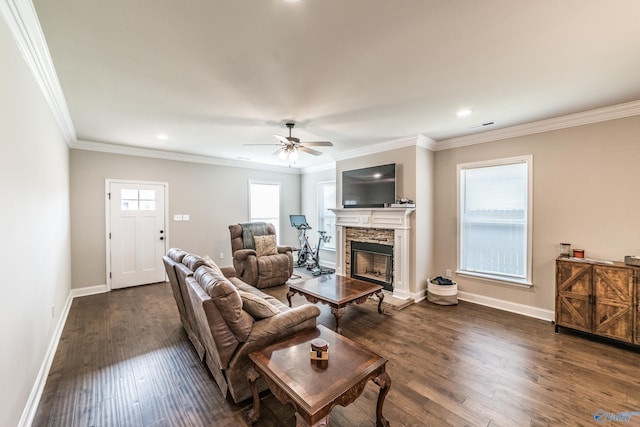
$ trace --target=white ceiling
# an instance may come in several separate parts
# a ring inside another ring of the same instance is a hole
[[[293,3],[282,0],[107,0],[33,0],[79,140],[230,159],[242,158],[257,162],[283,165],[272,146],[244,146],[248,143],[276,144],[273,133],[287,135],[284,120],[293,119],[298,123],[292,134],[304,140],[331,140],[333,148],[320,147],[321,157],[303,154],[295,166],[302,167],[325,162],[343,153],[370,145],[422,135],[438,141],[482,131],[506,127],[640,99],[640,0],[302,0]],[[472,115],[462,118],[455,116],[460,108],[472,108]],[[476,127],[485,122],[495,122],[494,126]],[[159,133],[169,136],[165,141],[157,138]]]

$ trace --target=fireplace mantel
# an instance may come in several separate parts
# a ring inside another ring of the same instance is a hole
[[[335,208],[337,209],[329,209],[334,212],[336,216],[336,225],[346,227],[376,228],[393,229],[410,229],[409,217],[416,208]]]
[[[345,249],[346,245],[344,227],[379,229],[394,229],[394,264],[393,293],[394,297],[406,300],[410,298],[409,280],[410,256],[410,215],[416,210],[412,208],[343,208],[329,209],[336,214],[336,242],[338,246],[336,252],[336,274],[347,276],[345,264]]]

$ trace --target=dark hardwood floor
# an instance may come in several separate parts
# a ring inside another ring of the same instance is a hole
[[[385,316],[378,314],[374,300],[359,306],[349,306],[341,322],[344,335],[361,343],[387,358],[392,384],[384,405],[384,414],[393,426],[594,426],[594,413],[599,410],[611,413],[640,411],[640,353],[636,350],[591,340],[564,330],[557,336],[551,323],[463,302],[456,306],[437,306],[424,301],[399,311],[387,308]],[[245,413],[251,406],[250,400],[237,405],[222,397],[203,363],[199,361],[181,326],[169,285],[160,283],[74,299],[33,426],[247,426]],[[374,426],[378,388],[370,382],[361,397],[348,407],[335,407],[329,419],[334,426]],[[257,426],[295,426],[293,410],[265,392],[263,396],[262,417]],[[321,305],[320,323],[333,328],[334,320],[327,307]],[[600,425],[640,425],[640,415],[633,415],[629,423],[607,421]],[[286,289],[280,287],[267,290],[285,302]],[[301,296],[293,296],[294,305],[305,303]]]

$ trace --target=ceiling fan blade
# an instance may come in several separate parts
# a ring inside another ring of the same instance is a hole
[[[279,154],[285,150],[285,149],[286,148],[282,147],[280,148],[275,152],[272,154],[275,156],[279,155]]]
[[[274,134],[273,136],[279,140],[283,143],[288,145],[290,142],[286,137],[279,135]]]
[[[303,146],[299,146],[298,148],[299,150],[312,155],[318,156],[322,155],[322,153],[316,150],[311,149]]]
[[[281,146],[284,144],[278,143],[246,143],[242,145],[245,146]]]
[[[323,141],[307,142],[306,141],[302,143],[306,146],[333,146],[333,144],[331,142],[327,141]]]

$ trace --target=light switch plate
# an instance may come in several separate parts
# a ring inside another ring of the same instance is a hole
[[[183,219],[183,215],[179,214],[175,214],[173,217],[173,220],[176,221],[182,221]]]
[[[182,217],[183,217],[183,221],[189,221],[190,219],[190,215],[188,214],[183,214]]]

